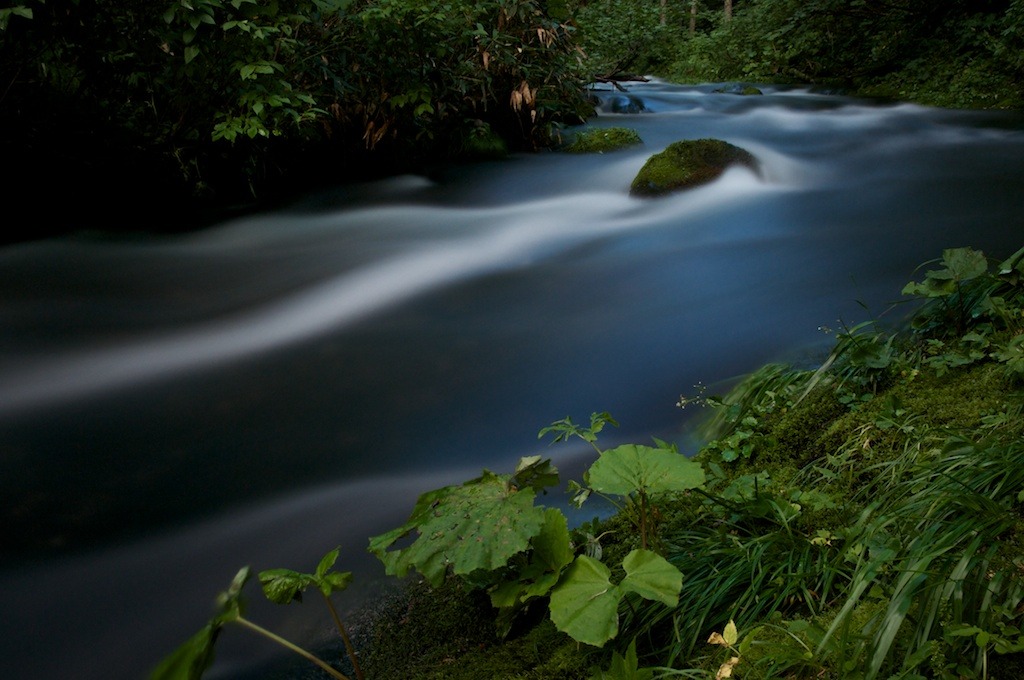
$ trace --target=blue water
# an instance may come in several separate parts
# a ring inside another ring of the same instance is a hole
[[[614,90],[596,91],[606,104],[589,126],[633,126],[645,142],[626,151],[582,156],[546,152],[312,194],[285,210],[240,219],[187,235],[118,239],[85,234],[0,248],[0,641],[0,677],[13,678],[137,679],[208,619],[214,597],[242,565],[310,570],[325,551],[342,546],[341,568],[355,570],[357,586],[338,603],[354,608],[380,578],[380,567],[366,552],[367,538],[403,523],[418,493],[478,475],[482,467],[509,472],[521,455],[548,454],[572,478],[589,461],[586,448],[537,440],[539,428],[568,415],[584,423],[592,411],[608,411],[621,423],[601,443],[671,439],[687,447],[691,413],[675,405],[698,381],[721,390],[735,377],[771,360],[815,361],[831,341],[819,328],[904,315],[899,290],[946,247],[973,246],[998,259],[1024,245],[1020,198],[1024,193],[1024,136],[1020,114],[945,110],[848,98],[799,88],[764,87],[765,96],[745,97],[653,82],[628,87],[645,111],[613,114]],[[675,140],[722,138],[755,154],[759,170],[734,169],[706,187],[656,200],[629,197],[629,183],[648,156]],[[277,608],[259,602],[254,589],[252,618],[310,645],[330,634],[327,616],[311,608]],[[227,631],[210,677],[235,677],[278,653],[241,631]],[[560,489],[544,503],[565,505]]]

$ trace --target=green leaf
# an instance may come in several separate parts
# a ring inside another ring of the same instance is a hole
[[[634,549],[623,559],[623,566],[627,574],[619,586],[623,589],[634,592],[648,600],[660,601],[670,608],[678,605],[678,596],[682,586],[682,574],[676,567],[659,555],[651,551],[642,549]]]
[[[918,283],[912,282],[905,286],[902,293],[906,295],[913,295],[931,298],[945,297],[956,292],[959,283],[975,278],[986,273],[989,266],[983,252],[964,247],[944,250],[942,261],[945,267],[941,269],[927,271],[923,282]]]
[[[730,619],[723,632],[723,638],[729,646],[734,646],[738,640],[738,631],[734,621]]]
[[[963,248],[947,249],[943,251],[943,260],[949,277],[957,281],[966,281],[985,274],[988,268],[988,264],[983,252],[964,247]]]
[[[579,556],[567,571],[561,583],[552,591],[550,599],[550,616],[557,629],[569,635],[577,641],[600,647],[618,634],[618,605],[623,592],[610,582],[610,570],[601,562],[585,556]]]
[[[700,464],[670,450],[639,445],[626,444],[604,452],[588,471],[589,485],[598,492],[625,495],[638,491],[643,491],[650,494],[699,488],[705,482],[705,474]]]
[[[271,601],[278,604],[287,604],[295,600],[301,601],[301,594],[314,580],[311,576],[286,569],[273,569],[260,572],[259,577],[264,595]]]
[[[327,553],[320,561],[314,574],[302,573],[287,569],[271,569],[260,572],[259,577],[264,594],[269,600],[278,604],[287,604],[293,601],[301,601],[301,595],[309,586],[314,585],[326,596],[345,589],[352,582],[352,572],[330,571],[338,559],[340,548],[335,548]]]
[[[545,510],[543,526],[531,542],[534,549],[533,555],[537,563],[543,566],[546,571],[559,571],[573,561],[574,555],[569,535],[566,517],[562,512],[553,508]]]
[[[323,579],[336,562],[340,553],[340,548],[335,548],[327,553],[318,564],[314,575],[319,579]]]
[[[623,657],[616,650],[613,654],[609,671],[599,671],[591,676],[591,680],[651,680],[654,676],[654,669],[647,668],[643,669],[639,668],[638,657],[636,651],[636,642],[633,638]]]
[[[520,488],[529,486],[536,491],[542,491],[546,488],[557,484],[559,480],[559,474],[557,468],[552,464],[550,459],[543,459],[538,456],[522,457],[516,469],[512,479],[514,484]]]
[[[173,652],[162,660],[154,669],[149,676],[150,680],[199,680],[203,674],[212,664],[214,660],[214,643],[220,628],[219,624],[210,622]]]
[[[575,436],[589,443],[593,444],[597,440],[597,436],[607,423],[617,427],[619,423],[607,412],[596,412],[591,414],[591,422],[589,428],[580,428],[568,417],[553,423],[549,426],[540,430],[538,439],[551,432],[557,433],[553,442],[567,441],[570,437]]]
[[[150,680],[199,680],[214,660],[214,644],[221,628],[225,624],[241,617],[243,606],[241,593],[250,575],[250,568],[246,565],[237,572],[227,590],[219,594],[217,600],[219,611],[204,627],[158,664],[150,676]]]
[[[1018,285],[1024,273],[1024,248],[1021,248],[1000,264],[997,273],[999,277],[1007,281],[1013,285]]]
[[[332,572],[327,574],[316,582],[322,593],[327,596],[335,592],[339,592],[345,590],[351,583],[353,579],[353,572]]]
[[[565,567],[573,561],[574,555],[568,531],[567,519],[559,509],[550,508],[545,511],[545,520],[539,532],[531,541],[532,550],[529,563],[517,577],[499,584],[490,592],[492,606],[500,608],[513,607],[531,598],[545,596],[558,582]]]
[[[241,596],[241,592],[250,575],[251,571],[248,565],[239,570],[226,591],[219,594],[217,602],[221,612],[214,621],[221,624],[235,620],[241,616],[244,605]]]
[[[545,510],[534,506],[534,488],[517,489],[508,479],[485,470],[483,475],[460,486],[452,486],[422,494],[408,522],[401,527],[371,539],[369,550],[381,559],[389,575],[405,576],[411,568],[415,568],[434,586],[440,585],[449,566],[458,574],[464,575],[480,569],[492,571],[506,565],[512,556],[525,550],[544,522]],[[388,551],[393,544],[414,532],[419,535],[412,544],[400,550]]]

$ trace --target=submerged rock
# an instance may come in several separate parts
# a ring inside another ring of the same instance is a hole
[[[675,141],[663,151],[650,157],[638,173],[631,186],[631,194],[641,196],[654,196],[690,188],[712,181],[722,174],[728,166],[739,164],[756,169],[756,159],[747,151],[721,140],[713,139]]]
[[[763,92],[758,88],[751,85],[734,84],[726,86],[720,87],[714,90],[713,93],[720,93],[741,95],[745,96],[756,95],[763,95]]]
[[[608,108],[612,113],[633,114],[647,112],[647,108],[644,102],[640,97],[633,95],[625,95],[612,98],[608,103]]]

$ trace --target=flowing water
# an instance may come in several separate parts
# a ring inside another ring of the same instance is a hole
[[[366,553],[367,538],[403,523],[418,493],[477,476],[482,468],[509,472],[521,455],[550,455],[570,479],[579,476],[587,451],[537,438],[538,429],[568,415],[584,423],[593,411],[608,411],[619,421],[602,442],[649,442],[652,435],[691,446],[678,398],[700,381],[715,389],[770,360],[814,361],[832,340],[820,328],[904,315],[906,307],[889,308],[917,266],[949,247],[972,246],[1000,258],[1023,246],[1024,138],[1021,116],[865,101],[798,88],[765,88],[765,96],[746,97],[654,82],[599,92],[601,111],[589,126],[633,126],[645,144],[622,151],[584,156],[544,152],[310,195],[291,209],[240,219],[185,236],[117,238],[82,235],[0,248],[0,678],[138,679],[211,616],[213,599],[242,565],[311,570],[324,552],[341,545],[340,568],[354,570],[357,586],[337,599],[354,608],[381,578],[380,565]],[[760,170],[735,169],[703,188],[654,200],[629,197],[629,184],[648,156],[678,139],[722,138],[755,154]],[[312,603],[286,609],[263,603],[252,589],[252,618],[313,646],[329,635],[329,621]],[[209,677],[243,677],[278,652],[240,629],[226,631]],[[543,502],[564,507],[565,494],[556,489]]]

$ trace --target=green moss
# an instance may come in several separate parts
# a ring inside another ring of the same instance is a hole
[[[630,128],[612,127],[611,128],[582,130],[575,135],[571,144],[565,147],[564,150],[571,153],[603,153],[642,143],[641,139],[636,131]]]
[[[367,677],[380,680],[427,677],[434,668],[443,667],[472,650],[497,643],[494,611],[484,592],[465,589],[459,580],[450,579],[435,590],[425,582],[412,582],[401,591],[378,604],[361,642],[361,664]]]
[[[975,428],[981,425],[983,416],[1005,407],[1009,390],[1002,366],[994,363],[980,363],[952,371],[940,377],[930,372],[922,372],[914,381],[893,388],[893,393],[902,399],[904,406],[909,410],[927,417],[929,423],[935,426],[966,429]]]
[[[484,591],[467,587],[458,578],[450,578],[436,590],[424,582],[413,582],[394,595],[379,602],[360,634],[361,664],[367,678],[378,680],[539,680],[584,680],[593,661],[585,650],[567,636],[556,631],[549,619],[543,602],[533,611],[523,612],[519,628],[503,641],[496,634],[496,612]]]
[[[964,623],[995,631],[994,607],[977,607],[981,597],[1000,602],[1007,622],[1019,627],[1021,617],[1015,593],[1021,583],[1024,512],[1020,494],[1024,455],[1024,399],[992,351],[968,363],[935,362],[926,351],[928,335],[919,330],[893,336],[892,353],[882,368],[843,362],[843,353],[822,372],[801,371],[784,365],[766,365],[720,399],[707,398],[716,413],[702,433],[711,441],[694,457],[708,470],[707,488],[653,499],[660,549],[685,575],[677,609],[632,604],[620,612],[620,637],[603,652],[587,651],[555,630],[540,599],[519,621],[521,629],[504,641],[493,636],[495,614],[483,594],[447,585],[440,591],[413,589],[388,618],[370,653],[371,660],[398,664],[374,669],[373,677],[431,678],[581,679],[634,639],[644,641],[645,664],[657,665],[669,658],[675,667],[715,671],[725,650],[707,649],[708,636],[734,618],[742,637],[758,630],[742,662],[754,677],[839,677],[840,669],[862,672],[871,658],[881,659],[880,678],[894,672],[906,653],[933,651],[922,667],[941,677],[976,652],[970,640],[949,636],[943,626]],[[587,532],[600,536],[606,564],[617,565],[637,541],[627,503],[623,512],[575,531],[574,544],[584,546]],[[922,629],[918,612],[939,611],[931,595],[954,587],[964,608],[942,613],[938,623]],[[990,655],[992,677],[1019,677],[1024,654]],[[896,587],[906,565],[930,564],[919,592]],[[978,329],[995,348],[1007,341],[985,325]],[[866,578],[872,587],[851,599],[850,585]],[[955,564],[966,576],[955,582],[942,580]],[[984,530],[985,553],[970,546]],[[885,628],[896,609],[911,613]],[[738,432],[747,449],[726,441]],[[824,644],[822,636],[835,622],[836,628]],[[877,572],[866,559],[881,559]],[[809,657],[805,651],[821,644],[817,654]],[[613,583],[623,577],[613,566]],[[925,635],[930,647],[918,647]]]
[[[638,173],[631,186],[631,194],[642,196],[654,196],[694,187],[712,181],[721,175],[727,167],[738,163],[756,169],[756,161],[750,153],[725,141],[714,139],[681,140],[671,144],[663,151],[650,157]]]
[[[549,620],[544,620],[520,637],[491,646],[477,648],[458,658],[457,662],[442,664],[419,677],[425,680],[479,680],[483,678],[498,680],[583,680],[590,677],[590,668],[597,661],[582,651],[578,644],[565,635],[558,632]]]

